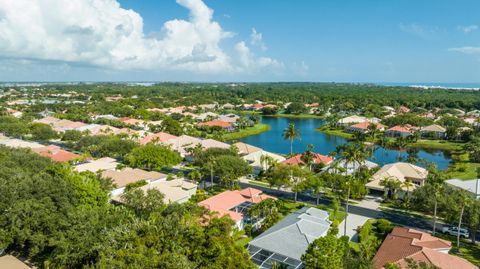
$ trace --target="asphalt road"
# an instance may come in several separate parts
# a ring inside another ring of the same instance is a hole
[[[405,215],[388,212],[356,206],[349,204],[349,211],[350,213],[376,219],[386,219],[398,225],[417,229],[429,232],[431,232],[433,227],[431,222],[419,218],[415,218]],[[294,198],[294,193],[289,192],[241,182],[240,185],[243,188],[252,187],[261,190],[265,193],[276,197],[293,200]],[[297,201],[316,205],[316,198],[309,195],[299,193],[297,196]],[[332,203],[327,199],[320,199],[319,203],[328,206]],[[437,228],[436,226],[437,233],[440,232],[443,226],[441,223],[437,223]],[[476,239],[480,242],[480,234],[477,233]]]

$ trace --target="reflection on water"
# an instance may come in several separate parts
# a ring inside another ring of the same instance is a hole
[[[291,122],[295,124],[300,133],[300,140],[295,140],[293,144],[294,152],[304,152],[308,144],[315,144],[315,151],[325,155],[335,150],[338,145],[346,143],[346,139],[340,137],[329,135],[314,130],[325,123],[320,119],[306,119],[275,117],[263,117],[260,122],[271,125],[271,130],[254,136],[250,136],[239,140],[241,141],[262,148],[268,151],[285,154],[290,153],[290,142],[282,137],[283,131],[287,126]],[[451,159],[450,153],[437,150],[419,150],[418,154],[418,158],[429,162],[435,163],[440,169],[447,169]],[[384,149],[376,145],[371,160],[381,165],[398,161],[399,157],[405,159],[408,154],[404,151],[398,151],[390,149]]]

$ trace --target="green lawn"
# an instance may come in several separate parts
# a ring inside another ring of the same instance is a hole
[[[450,252],[450,254],[458,256],[463,258],[469,261],[477,266],[480,266],[480,247],[477,243],[477,245],[472,244],[471,241],[465,240],[467,239],[462,239],[460,242],[460,251],[458,252],[455,250],[456,246],[456,237],[439,233],[438,232],[435,236],[452,242],[452,249]]]
[[[449,151],[458,151],[462,150],[462,148],[463,144],[461,143],[452,142],[441,140],[419,140],[415,143],[411,144],[411,147],[415,147],[429,149],[435,149]]]
[[[249,184],[255,185],[263,187],[270,187],[270,185],[268,183],[256,180],[249,180]]]
[[[324,125],[324,126],[314,129],[316,130],[323,133],[330,135],[342,137],[347,139],[351,139],[353,138],[353,134],[345,132],[345,131],[338,129],[334,128],[330,128],[328,125]]]
[[[472,179],[476,179],[477,177],[477,173],[476,169],[480,167],[480,163],[462,162],[458,162],[451,164],[447,173],[448,178],[465,179],[463,180]]]
[[[234,132],[228,133],[223,135],[223,140],[225,141],[232,140],[236,140],[249,136],[259,134],[263,132],[269,131],[271,127],[267,124],[256,124],[252,127],[251,127]]]

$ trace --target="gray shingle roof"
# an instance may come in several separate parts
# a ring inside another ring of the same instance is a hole
[[[328,219],[328,212],[315,208],[304,207],[298,211],[287,216],[281,221],[257,237],[248,244],[253,246],[289,257],[295,259],[300,260],[302,256],[308,247],[308,245],[318,238],[326,235],[331,223]]]

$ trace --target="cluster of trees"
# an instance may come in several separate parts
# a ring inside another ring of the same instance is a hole
[[[0,116],[0,132],[8,136],[33,140],[40,141],[44,141],[56,138],[58,137],[58,134],[53,130],[51,126],[46,124],[40,123],[32,123],[28,120],[23,118],[17,118],[10,116]]]
[[[154,189],[145,193],[137,188],[132,188],[124,194],[124,205],[113,205],[108,202],[108,194],[112,183],[90,172],[76,173],[67,165],[56,163],[25,150],[14,150],[4,147],[0,147],[0,213],[0,248],[27,258],[37,266],[47,268],[189,268],[254,268],[245,250],[235,244],[231,236],[232,222],[227,218],[205,220],[206,210],[192,203],[167,205],[162,202],[162,194]]]
[[[193,164],[199,166],[203,173],[210,176],[211,184],[214,180],[214,177],[218,177],[222,185],[231,189],[239,187],[238,179],[251,173],[252,173],[252,167],[248,165],[249,164],[239,157],[235,148],[224,149],[220,148],[211,148],[204,150],[198,146],[191,149],[192,156],[194,160]]]
[[[465,225],[470,230],[471,240],[475,243],[476,232],[480,229],[480,200],[476,199],[467,193],[465,190],[453,187],[445,183],[445,174],[432,167],[427,178],[425,185],[415,189],[410,198],[412,203],[408,203],[408,208],[434,216],[433,219],[433,228],[432,233],[436,234],[436,222],[438,218],[442,218],[447,223],[455,224],[459,226]],[[457,238],[457,247],[458,243],[459,238]]]

